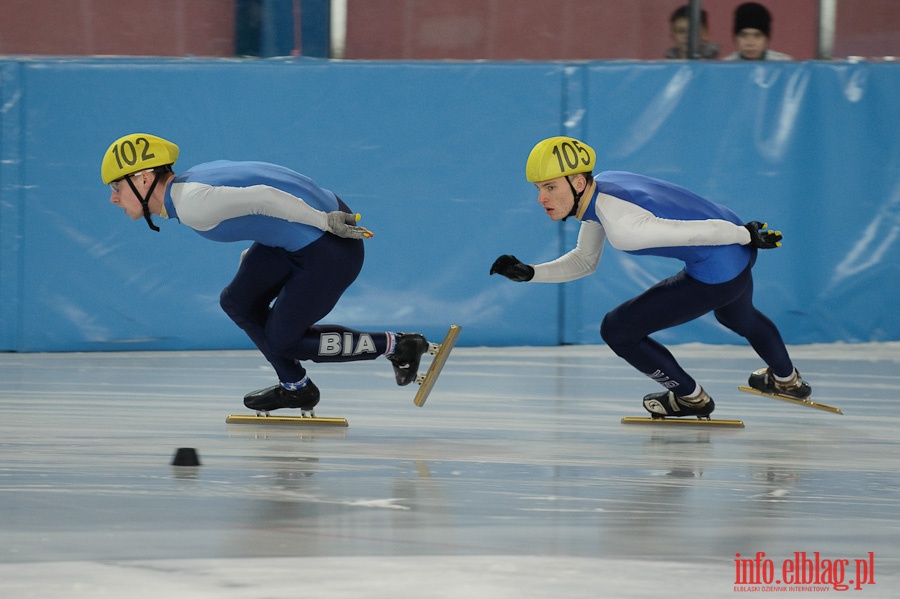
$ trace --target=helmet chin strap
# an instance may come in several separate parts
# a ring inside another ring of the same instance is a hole
[[[569,185],[572,191],[574,200],[572,208],[568,215],[561,220],[566,221],[570,217],[576,215],[580,199],[584,193],[587,188],[587,186],[580,192],[577,191],[567,175],[565,178]]]
[[[158,232],[160,231],[159,227],[154,224],[151,218],[151,214],[149,208],[149,200],[159,180],[160,174],[159,172],[154,172],[154,179],[145,197],[141,195],[132,181],[132,177],[125,177],[128,183],[135,195],[139,200],[143,209],[143,215],[151,230]]]

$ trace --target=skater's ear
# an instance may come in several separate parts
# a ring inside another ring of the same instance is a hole
[[[581,193],[585,191],[589,183],[587,177],[585,173],[578,173],[571,176],[571,180],[573,187],[577,193]]]

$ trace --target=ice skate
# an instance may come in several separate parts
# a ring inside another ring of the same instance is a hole
[[[796,370],[793,379],[784,383],[776,381],[769,368],[762,368],[752,373],[749,378],[747,386],[738,386],[739,390],[748,393],[761,395],[799,405],[837,414],[844,414],[839,408],[816,402],[811,400],[811,386],[805,382]]]
[[[397,384],[404,387],[415,381],[422,356],[429,350],[429,344],[425,337],[417,333],[396,333],[396,344],[395,351],[387,359],[392,363]]]
[[[226,419],[227,424],[261,424],[268,425],[279,424],[309,426],[348,427],[348,422],[345,418],[317,417],[313,411],[320,398],[320,393],[315,384],[310,381],[304,387],[294,390],[287,390],[279,384],[255,391],[245,396],[244,403],[246,407],[256,411],[256,415],[238,414],[229,415]],[[269,412],[281,408],[300,409],[301,415],[286,415],[270,416]]]
[[[252,410],[256,410],[256,415],[240,414],[232,414],[224,420],[229,424],[282,424],[306,426],[327,426],[345,427],[349,426],[346,418],[322,418],[315,415],[313,409],[319,402],[319,388],[310,380],[303,388],[291,390],[286,389],[279,384],[255,391],[244,396],[244,405]],[[300,409],[300,416],[270,416],[269,412],[284,408]]]
[[[790,381],[784,382],[777,381],[769,368],[764,368],[756,371],[751,374],[748,381],[749,386],[763,393],[776,395],[783,395],[800,400],[805,400],[811,396],[811,386],[802,379],[799,372],[795,370],[794,375]]]
[[[678,396],[672,391],[661,392],[648,395],[643,398],[643,406],[655,418],[695,416],[699,418],[708,418],[715,408],[714,401],[702,388],[698,396],[690,399]]]
[[[423,406],[436,382],[461,332],[461,327],[457,325],[451,325],[443,340],[440,344],[427,342],[427,352],[434,357],[425,373],[415,373],[413,379],[419,386],[419,388],[414,399],[414,404],[419,407]]]
[[[620,421],[624,424],[683,425],[731,427],[744,428],[744,422],[739,420],[711,419],[709,415],[714,411],[715,405],[712,399],[702,388],[699,396],[691,399],[677,396],[671,391],[661,392],[647,395],[643,399],[643,406],[652,415],[648,417],[625,417]]]
[[[261,412],[268,412],[283,408],[300,409],[305,412],[311,412],[318,403],[320,398],[320,391],[312,381],[308,381],[304,387],[294,390],[288,390],[279,384],[249,393],[244,398],[244,404],[247,408]]]

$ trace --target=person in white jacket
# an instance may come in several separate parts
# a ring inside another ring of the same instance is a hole
[[[738,6],[735,10],[733,28],[733,38],[737,50],[722,59],[726,61],[789,61],[794,60],[791,56],[768,48],[771,38],[772,18],[770,13],[766,7],[756,2],[747,2]]]
[[[593,175],[597,154],[585,142],[561,135],[543,140],[532,149],[526,164],[526,178],[537,187],[539,204],[553,221],[573,216],[582,222],[575,248],[551,262],[529,265],[508,254],[498,257],[489,271],[519,282],[568,282],[595,272],[605,243],[632,254],[670,257],[683,262],[684,269],[610,311],[601,322],[601,337],[616,354],[667,390],[645,396],[642,405],[654,415],[708,417],[714,409],[713,399],[678,363],[674,356],[661,344],[651,338],[651,333],[685,323],[712,311],[719,322],[745,338],[768,366],[750,375],[750,387],[806,399],[812,391],[794,367],[778,329],[772,321],[754,307],[752,269],[758,250],[780,247],[781,234],[756,221],[744,223],[734,212],[675,184],[630,172],[606,171]]]

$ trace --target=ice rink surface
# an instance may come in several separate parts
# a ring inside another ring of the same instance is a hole
[[[747,346],[682,345],[671,349],[717,401],[716,417],[743,419],[745,429],[622,425],[621,417],[643,415],[640,397],[660,389],[602,346],[531,348],[456,348],[425,407],[413,406],[414,387],[397,388],[387,360],[309,366],[324,396],[317,415],[348,418],[347,429],[225,424],[228,413],[243,413],[242,394],[276,381],[260,354],[251,351],[0,355],[0,598],[86,598],[450,598],[459,599],[723,597],[777,591],[799,596],[841,590],[858,597],[900,597],[900,343],[791,347],[795,363],[814,388],[814,399],[842,408],[843,417],[736,391],[761,364]],[[196,448],[202,464],[194,468],[170,465],[178,447]]]

